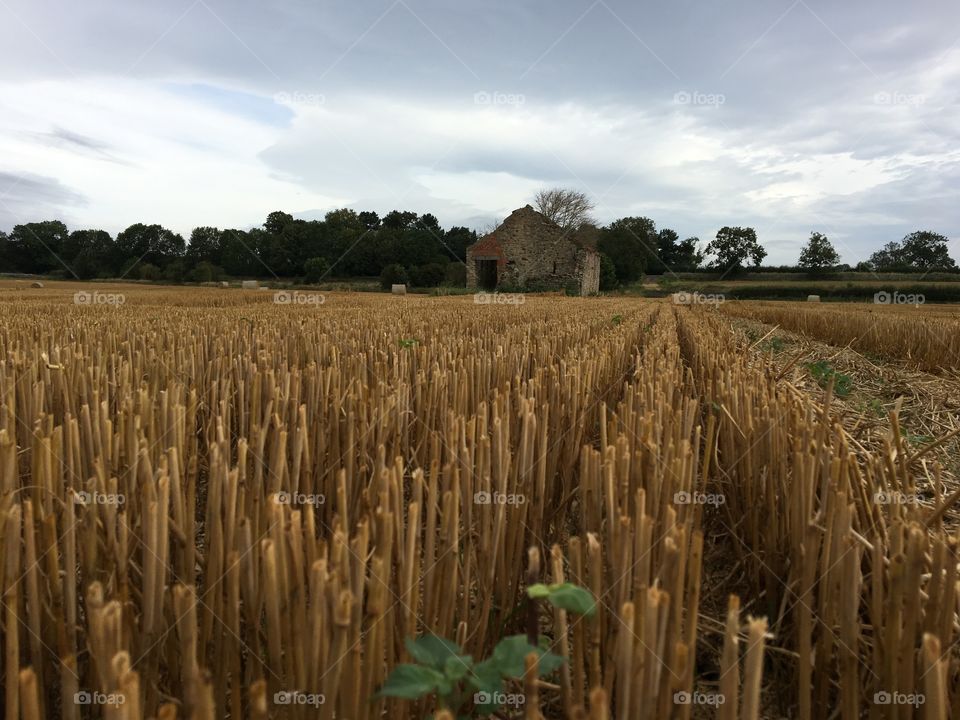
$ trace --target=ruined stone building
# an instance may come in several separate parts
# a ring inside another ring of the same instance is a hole
[[[600,256],[596,248],[597,230],[591,226],[566,234],[561,227],[531,207],[527,205],[510,214],[496,229],[467,248],[467,288],[490,290],[564,290],[578,292],[583,296],[599,291]]]

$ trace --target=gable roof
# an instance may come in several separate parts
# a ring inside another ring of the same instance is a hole
[[[528,204],[515,210],[506,218],[490,233],[480,238],[473,244],[467,247],[467,251],[477,249],[484,241],[495,236],[497,232],[503,228],[519,224],[538,225],[544,234],[552,236],[558,239],[565,239],[588,251],[597,252],[596,247],[599,233],[596,227],[591,225],[585,225],[573,232],[566,232],[555,222]]]

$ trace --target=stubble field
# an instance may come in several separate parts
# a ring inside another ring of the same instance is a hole
[[[0,287],[0,637],[5,718],[461,718],[960,718],[958,524],[960,317],[953,308],[742,302],[697,306],[631,298],[514,297],[512,303],[474,303],[473,298],[291,293],[48,283],[46,288]]]

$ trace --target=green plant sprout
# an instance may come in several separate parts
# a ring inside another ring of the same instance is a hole
[[[845,397],[849,395],[853,388],[853,383],[852,378],[848,375],[837,372],[827,360],[818,360],[818,361],[806,364],[805,367],[820,386],[824,388],[828,386],[832,379],[834,383],[834,392],[837,397]]]
[[[506,682],[522,680],[525,670],[525,658],[532,651],[538,654],[538,677],[549,676],[564,664],[565,658],[548,651],[552,640],[540,634],[537,646],[532,645],[525,634],[511,635],[498,642],[489,658],[477,662],[456,643],[435,635],[429,634],[405,640],[405,646],[413,661],[395,666],[376,695],[414,701],[435,694],[438,707],[451,710],[459,720],[474,717],[488,717],[499,710],[506,696]],[[533,600],[545,599],[554,607],[589,617],[596,613],[596,602],[590,591],[570,583],[536,584],[527,587],[527,597]]]

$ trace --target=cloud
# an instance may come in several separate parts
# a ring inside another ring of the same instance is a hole
[[[39,142],[43,144],[64,149],[84,155],[92,158],[114,163],[127,164],[124,160],[116,156],[108,143],[56,126],[51,132],[40,132],[28,133]]]
[[[47,178],[49,198],[20,209],[62,215],[116,232],[134,221],[161,222],[185,234],[196,224],[248,227],[276,208],[313,217],[337,206],[434,212],[444,224],[481,224],[525,203],[542,185],[568,185],[595,196],[601,221],[637,214],[707,241],[725,224],[755,226],[772,263],[793,262],[811,229],[836,238],[845,261],[853,262],[911,230],[929,226],[960,241],[960,220],[951,207],[958,174],[960,51],[954,34],[960,8],[951,5],[926,19],[893,0],[822,6],[811,2],[777,5],[751,0],[646,6],[611,0],[581,6],[545,2],[397,0],[339,6],[241,4],[204,0],[180,7],[93,0],[82,5],[63,3],[56,14],[26,0],[10,0],[0,8],[0,35],[8,60],[0,71],[0,172]]]
[[[314,207],[338,203],[340,198],[318,195],[278,177],[256,157],[261,150],[272,145],[281,129],[258,120],[230,113],[196,97],[186,97],[162,83],[93,79],[84,81],[48,81],[16,86],[0,84],[0,97],[18,96],[21,101],[4,116],[8,130],[0,132],[0,168],[9,173],[22,173],[15,168],[30,167],[36,174],[54,178],[63,187],[76,188],[89,201],[82,207],[64,195],[60,214],[70,218],[71,227],[101,227],[115,233],[136,222],[158,222],[186,235],[197,225],[245,226],[261,223],[270,210],[299,205]],[[63,106],[70,107],[70,127],[39,134],[32,130],[61,115]],[[39,204],[32,212],[51,212],[52,201]],[[103,161],[103,152],[124,159],[123,163]],[[110,137],[109,144],[92,138]]]
[[[88,201],[82,194],[64,185],[55,178],[23,172],[6,172],[0,169],[0,229],[11,229],[14,225],[41,219],[63,218],[65,209],[84,206]]]

